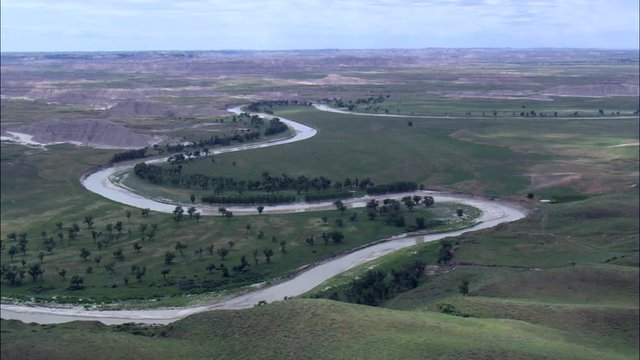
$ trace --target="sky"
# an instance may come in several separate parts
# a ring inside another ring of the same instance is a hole
[[[307,1],[263,0],[0,0],[0,48],[2,52],[19,51],[124,51],[147,50],[215,50],[246,49],[263,50],[320,49],[432,48],[437,47],[461,48],[480,47],[513,48],[536,48],[540,47],[638,49],[640,41],[639,0],[471,0],[311,0]]]

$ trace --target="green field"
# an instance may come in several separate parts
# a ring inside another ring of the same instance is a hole
[[[195,315],[167,326],[155,327],[115,326],[109,327],[94,323],[74,323],[58,325],[28,325],[17,322],[2,321],[2,356],[38,359],[78,358],[85,356],[88,350],[98,348],[102,350],[91,356],[97,359],[128,358],[147,359],[180,357],[194,359],[217,358],[233,359],[246,358],[271,359],[457,359],[461,358],[490,359],[634,359],[635,354],[608,347],[600,347],[586,339],[569,338],[567,332],[549,327],[515,320],[464,318],[430,312],[389,310],[320,300],[292,300],[286,302],[240,311],[219,311]]]
[[[528,216],[519,221],[449,239],[451,259],[440,263],[444,241],[415,245],[353,268],[298,298],[238,311],[216,311],[198,314],[165,326],[108,325],[86,322],[42,326],[2,320],[1,358],[63,359],[70,358],[158,358],[483,359],[638,359],[639,352],[639,172],[637,96],[549,96],[544,101],[526,98],[560,86],[635,84],[638,78],[637,54],[571,52],[560,58],[532,50],[519,59],[501,51],[451,65],[434,61],[427,66],[399,62],[381,66],[378,59],[332,55],[306,66],[276,58],[273,63],[242,59],[206,60],[192,69],[185,62],[158,74],[155,60],[135,59],[146,72],[123,74],[118,62],[80,74],[61,65],[15,66],[2,64],[8,96],[2,99],[1,129],[47,119],[105,119],[120,121],[141,132],[163,130],[180,141],[204,139],[217,132],[201,130],[205,122],[227,134],[248,124],[232,124],[229,117],[206,115],[169,118],[150,116],[113,116],[82,103],[113,90],[113,100],[122,98],[122,89],[129,89],[142,99],[179,107],[212,106],[219,110],[260,100],[297,99],[309,102],[337,98],[346,102],[389,94],[377,108],[359,103],[353,111],[417,115],[413,118],[360,116],[322,112],[305,105],[273,105],[268,110],[318,129],[317,135],[305,141],[261,149],[222,154],[183,163],[182,173],[256,180],[265,172],[336,180],[369,178],[376,184],[410,180],[429,189],[501,197],[528,209]],[[4,143],[0,145],[1,214],[0,225],[3,300],[92,304],[134,308],[186,305],[248,289],[249,285],[271,281],[294,274],[301,267],[396,234],[415,230],[415,217],[445,221],[432,231],[468,226],[478,214],[465,206],[465,221],[453,222],[458,204],[438,203],[432,208],[403,209],[404,227],[367,219],[365,209],[276,215],[189,218],[177,226],[170,214],[152,213],[145,218],[138,209],[115,203],[85,190],[78,181],[81,175],[108,162],[117,151],[62,145],[34,148]],[[187,202],[190,195],[212,195],[210,190],[155,185],[129,174],[124,183],[145,195]],[[87,99],[72,96],[69,105],[49,103],[46,90],[37,101],[7,98],[27,88],[82,91]],[[382,275],[376,289],[390,289],[375,306],[361,305],[354,289],[376,271]],[[425,266],[411,286],[393,287],[406,267],[421,260]],[[26,251],[9,251],[20,243],[9,235],[27,233]],[[83,218],[93,216],[93,229],[103,233],[97,246]],[[322,233],[343,232],[343,242],[323,241]],[[74,275],[83,276],[83,289],[70,290],[70,278]],[[26,271],[42,261],[43,277],[34,279]],[[12,284],[6,272],[23,273],[22,284]],[[58,242],[50,255],[42,241],[51,236]],[[80,230],[75,240],[67,234],[75,222]],[[492,98],[467,97],[467,92],[488,93]],[[216,251],[223,247],[231,250],[224,260]],[[165,263],[166,251],[176,255],[171,264]],[[82,247],[92,252],[84,261],[80,256]],[[588,118],[557,119],[577,113]],[[138,282],[135,268],[147,270]],[[274,251],[268,265],[263,250]],[[181,253],[175,246],[178,242],[188,245]],[[243,256],[249,265],[237,270]],[[121,231],[106,228],[121,222]],[[159,226],[150,239],[152,224]]]

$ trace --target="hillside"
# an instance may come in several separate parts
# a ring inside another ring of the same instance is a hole
[[[568,338],[565,332],[538,325],[532,325],[521,321],[469,318],[419,311],[401,311],[355,305],[323,300],[293,300],[241,311],[224,311],[199,314],[165,327],[138,328],[133,326],[110,327],[94,323],[73,323],[58,325],[27,325],[3,320],[2,358],[56,359],[83,358],[90,350],[92,359],[142,359],[175,358],[202,359],[208,358],[229,359],[454,359],[462,358],[487,359],[614,359],[636,358],[633,354],[617,353],[608,349],[595,349],[588,341]]]

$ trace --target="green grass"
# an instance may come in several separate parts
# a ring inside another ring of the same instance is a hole
[[[91,356],[97,359],[126,358],[144,359],[161,357],[198,359],[203,358],[243,359],[248,358],[273,359],[455,359],[459,358],[490,359],[632,359],[636,354],[609,347],[597,347],[587,341],[568,337],[566,332],[541,325],[533,325],[522,321],[455,317],[448,315],[426,312],[388,310],[321,300],[293,300],[240,311],[221,311],[198,314],[170,325],[156,328],[123,326],[109,327],[92,323],[75,323],[39,326],[2,321],[2,358],[27,357],[34,359],[78,358],[84,356],[89,349],[101,349]],[[64,349],[55,345],[65,343]]]
[[[169,214],[152,213],[148,218],[143,218],[138,209],[121,206],[86,191],[77,180],[79,174],[109,158],[112,151],[79,148],[64,145],[52,147],[49,151],[35,150],[26,153],[20,146],[3,144],[2,159],[2,236],[4,245],[8,248],[17,245],[5,239],[10,232],[27,232],[29,241],[27,255],[18,254],[12,263],[7,251],[2,251],[2,264],[21,267],[21,260],[26,261],[26,268],[39,262],[38,253],[43,249],[41,232],[45,231],[59,241],[55,222],[62,222],[65,228],[76,222],[81,228],[79,238],[69,245],[65,229],[63,242],[58,244],[52,255],[46,254],[44,261],[44,282],[34,281],[27,274],[21,287],[12,287],[2,282],[2,296],[44,299],[56,297],[61,301],[109,302],[120,299],[154,298],[232,289],[292,274],[297,268],[338,254],[381,238],[411,230],[417,216],[422,216],[426,219],[454,219],[457,205],[442,203],[430,209],[420,208],[410,212],[405,210],[406,226],[401,228],[385,224],[382,220],[369,221],[363,209],[349,210],[341,218],[337,211],[280,215],[237,217],[226,219],[219,217],[203,217],[199,223],[189,217],[178,229]],[[123,226],[122,236],[112,244],[100,250],[93,242],[90,231],[82,221],[86,215],[93,216],[95,229],[106,234],[106,225],[121,221]],[[218,266],[223,262],[233,275],[232,266],[239,264],[242,256],[254,265],[253,250],[259,250],[259,264],[251,267],[249,272],[223,279],[220,269],[208,274],[206,267],[212,263]],[[324,244],[320,234],[337,229],[345,234],[345,241],[340,244]],[[158,224],[158,230],[153,240],[142,241],[139,225],[147,224],[149,232],[153,223]],[[86,288],[82,290],[67,290],[69,277],[77,274],[83,277]],[[147,273],[140,284],[130,271],[132,265],[147,266]],[[112,279],[102,267],[115,262],[117,288],[112,288]],[[235,243],[226,259],[222,261],[215,251],[222,247],[229,248],[229,240]],[[164,265],[164,255],[168,250],[178,255],[173,265]],[[467,222],[444,223],[433,231],[465,226]],[[174,246],[178,240],[188,245],[183,257],[179,255]],[[269,248],[275,252],[271,264],[267,265],[262,251]],[[80,250],[83,246],[93,252],[86,262],[80,258]],[[124,261],[115,260],[112,253],[121,247],[125,255]],[[24,183],[38,178],[27,193],[21,190]],[[308,246],[304,240],[311,236],[315,236],[315,246]],[[172,269],[165,282],[160,272],[168,268]],[[136,241],[144,248],[137,254],[132,247]],[[470,208],[466,212],[470,215],[469,222],[479,215]],[[57,273],[64,268],[68,273],[66,282]],[[286,241],[286,254],[280,251],[280,240]],[[206,248],[214,244],[214,255],[209,255]],[[357,215],[357,222],[348,221],[354,211]],[[99,267],[93,260],[95,256],[102,256]],[[205,251],[201,259],[195,252],[200,248]],[[131,223],[125,216],[127,210],[132,212]],[[131,279],[127,287],[123,282],[125,275]],[[344,221],[341,228],[336,223],[338,217]],[[264,239],[258,239],[259,231],[264,231]],[[69,163],[64,169],[54,164]],[[93,273],[87,274],[87,267],[93,267]],[[327,224],[323,223],[322,217],[327,217]],[[248,232],[246,224],[252,225]]]

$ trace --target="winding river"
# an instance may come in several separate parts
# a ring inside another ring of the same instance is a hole
[[[342,201],[349,207],[364,207],[369,199],[399,198],[409,195],[430,195],[438,202],[456,202],[472,206],[481,210],[482,214],[474,226],[460,230],[428,235],[413,235],[403,234],[379,241],[373,245],[333,258],[300,271],[293,277],[268,285],[238,296],[187,307],[137,310],[110,310],[106,311],[92,310],[81,306],[63,307],[55,307],[2,304],[0,308],[0,316],[4,319],[13,319],[44,324],[49,323],[60,323],[78,320],[88,320],[99,321],[106,324],[118,324],[132,322],[152,324],[166,324],[183,318],[189,315],[209,310],[240,309],[253,307],[261,301],[271,302],[281,300],[285,297],[297,296],[310,290],[336,275],[363,263],[397,250],[421,243],[433,241],[495,226],[499,224],[518,220],[526,215],[524,211],[509,203],[477,197],[442,193],[430,191],[418,191],[409,193],[379,196],[370,196]],[[116,184],[112,181],[113,177],[132,168],[134,164],[126,164],[103,169],[82,178],[81,182],[86,189],[116,202],[140,208],[148,208],[154,211],[169,213],[175,209],[176,203],[163,202],[146,198],[123,186]],[[213,154],[248,150],[280,145],[308,139],[318,133],[315,129],[291,120],[279,118],[295,131],[295,135],[288,138],[222,148],[211,152]],[[289,204],[265,207],[263,213],[286,213],[325,210],[334,208],[331,201]],[[236,215],[255,215],[258,211],[252,206],[226,207]],[[201,206],[197,209],[204,215],[218,215],[218,208],[213,206]],[[241,112],[239,107],[229,110],[235,113]],[[153,162],[161,162],[167,159],[149,160]],[[269,119],[269,114],[258,114]],[[187,207],[191,204],[179,204]]]

